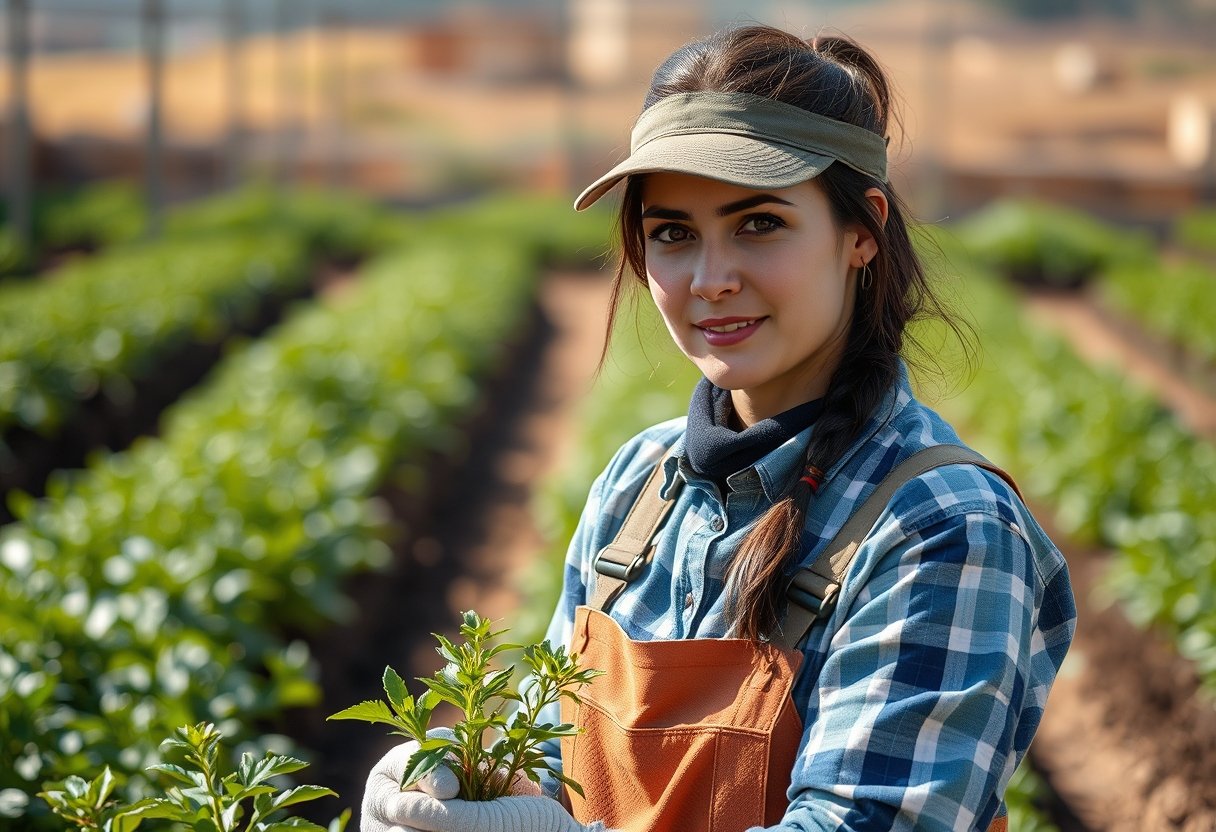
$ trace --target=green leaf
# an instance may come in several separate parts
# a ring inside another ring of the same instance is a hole
[[[337,796],[337,793],[330,789],[313,785],[302,785],[282,793],[273,799],[270,810],[275,811],[293,805],[328,796]]]
[[[109,796],[117,784],[110,767],[107,765],[99,776],[92,781],[89,790],[93,805],[99,808],[105,804]]]
[[[348,808],[342,812],[339,816],[331,821],[326,832],[343,832],[349,822],[351,815],[351,810]]]
[[[431,634],[436,638],[440,645],[436,650],[443,659],[447,662],[458,665],[461,663],[460,652],[453,643],[441,634]]]
[[[90,784],[82,778],[75,775],[71,775],[65,779],[63,783],[65,791],[69,797],[75,800],[80,800],[86,797],[88,793]]]
[[[190,787],[206,788],[207,784],[205,777],[202,772],[187,769],[181,766],[173,764],[157,764],[148,767],[148,771],[155,771],[167,776],[171,779]]]
[[[242,757],[238,767],[237,778],[240,784],[247,788],[257,787],[276,774],[281,773],[275,769],[275,757],[268,755],[256,759],[252,754],[246,753]]]
[[[273,776],[291,773],[306,768],[308,764],[304,761],[297,758],[284,755],[273,755],[268,752],[266,756],[263,760],[268,761],[272,770],[269,776]]]
[[[297,832],[302,829],[308,832],[326,832],[325,828],[301,818],[290,818],[285,820],[267,823],[257,823],[254,829],[258,832]]]
[[[399,719],[395,716],[386,703],[380,700],[369,700],[343,710],[327,717],[327,720],[355,720],[373,723],[379,723],[391,725],[395,727],[405,727]]]
[[[585,796],[582,786],[576,781],[572,779],[560,772],[546,765],[545,767],[561,782],[569,787],[581,797]]]
[[[415,784],[425,776],[436,769],[446,761],[449,751],[449,746],[445,744],[434,748],[425,749],[421,748],[410,757],[402,777],[401,786],[404,791]]]
[[[233,799],[238,800],[242,800],[255,797],[266,794],[273,794],[276,790],[274,786],[265,784],[254,786],[244,786],[238,782],[233,781],[226,778],[224,782],[224,791]]]
[[[413,705],[413,697],[409,694],[406,684],[400,675],[390,666],[386,666],[382,679],[382,685],[391,706],[400,715],[402,711],[412,709]]]

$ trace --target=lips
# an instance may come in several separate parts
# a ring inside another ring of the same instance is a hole
[[[751,318],[743,317],[710,318],[698,322],[694,325],[699,328],[709,344],[713,346],[728,346],[740,343],[755,333],[767,319],[767,317]]]

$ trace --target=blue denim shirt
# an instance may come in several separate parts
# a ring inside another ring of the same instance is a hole
[[[971,465],[950,465],[924,474],[900,488],[855,557],[834,612],[811,629],[793,696],[805,727],[788,794],[790,806],[778,830],[983,830],[1001,812],[1003,791],[1029,745],[1075,629],[1075,607],[1064,558],[1001,477]],[[731,635],[724,609],[724,581],[730,559],[754,520],[776,501],[801,462],[813,425],[748,468],[727,477],[727,494],[692,470],[683,455],[685,418],[652,426],[624,445],[594,482],[566,559],[563,589],[546,637],[554,644],[569,644],[575,608],[586,602],[594,585],[594,557],[612,540],[649,473],[664,455],[664,495],[677,478],[685,480],[648,570],[619,597],[609,613],[633,640],[715,638]],[[889,470],[914,452],[938,443],[962,444],[952,427],[913,397],[905,373],[849,451],[829,471],[805,523],[802,565],[810,563]],[[554,742],[548,750],[555,765],[561,751]],[[555,708],[545,719],[560,722]]]

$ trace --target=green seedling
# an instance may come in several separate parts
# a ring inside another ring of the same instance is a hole
[[[541,772],[549,772],[582,796],[581,785],[550,767],[539,746],[542,742],[577,734],[575,726],[540,722],[541,710],[566,698],[579,702],[578,691],[602,671],[579,668],[578,655],[544,642],[529,646],[505,643],[492,646],[490,642],[507,631],[492,631],[492,624],[472,611],[464,613],[460,633],[465,641],[459,646],[437,633],[438,652],[448,663],[430,678],[418,678],[428,689],[415,699],[408,692],[402,677],[389,666],[384,670],[383,685],[387,700],[366,701],[328,717],[391,725],[395,734],[417,741],[420,746],[406,765],[401,788],[408,788],[443,764],[456,774],[463,799],[490,800],[506,795],[519,774],[539,783]],[[461,711],[464,717],[453,726],[451,737],[427,736],[432,714],[439,702],[449,702]],[[494,669],[493,660],[507,650],[522,650],[522,662],[530,674],[529,682],[518,694],[508,687],[515,668]],[[508,706],[515,704],[513,717],[507,715]]]
[[[297,817],[283,817],[284,808],[336,793],[329,789],[305,784],[281,791],[268,782],[271,778],[301,770],[307,764],[295,758],[267,753],[259,759],[248,753],[243,754],[237,771],[222,775],[219,766],[221,734],[209,723],[180,727],[175,737],[165,740],[161,748],[180,757],[180,763],[166,763],[149,767],[171,781],[163,797],[152,797],[127,804],[109,797],[117,784],[109,766],[91,782],[74,775],[59,783],[47,784],[39,794],[71,828],[101,832],[133,832],[146,820],[165,820],[201,832],[276,832],[307,830],[314,832],[343,832],[351,814],[347,809],[326,828]]]

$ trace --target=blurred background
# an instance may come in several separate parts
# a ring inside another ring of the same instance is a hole
[[[117,773],[116,800],[159,793],[160,741],[179,726],[209,720],[224,733],[227,755],[285,749],[311,762],[296,779],[340,792],[301,813],[322,824],[358,802],[364,774],[393,740],[380,728],[324,721],[332,712],[377,695],[386,662],[410,680],[438,669],[430,632],[454,633],[460,611],[473,608],[510,626],[516,640],[540,639],[557,594],[561,560],[593,477],[637,429],[684,412],[695,377],[644,300],[627,303],[599,373],[611,279],[611,213],[605,205],[578,216],[568,206],[584,184],[623,156],[652,70],[676,47],[723,26],[765,22],[803,35],[844,32],[872,51],[894,79],[902,117],[890,140],[894,185],[924,225],[916,238],[944,296],[975,332],[972,351],[931,321],[914,327],[917,389],[980,450],[1011,471],[1068,559],[1080,608],[1079,632],[1030,755],[1007,793],[1016,830],[1216,830],[1216,176],[1216,0],[664,0],[4,0],[0,183],[0,829],[62,829],[50,811],[65,777]]]
[[[10,4],[5,18],[9,136],[28,124],[25,164],[38,186],[75,185],[110,176],[139,180],[150,173],[149,142],[153,140],[165,201],[194,198],[252,176],[350,185],[389,199],[418,198],[462,187],[508,182],[565,191],[619,153],[652,68],[677,45],[720,26],[760,20],[811,36],[822,29],[840,29],[871,47],[895,76],[904,105],[906,137],[895,155],[911,196],[929,215],[970,208],[999,192],[1039,192],[1114,216],[1153,223],[1201,199],[1213,181],[1211,128],[1216,10],[1208,0],[1074,0],[1070,2],[935,0],[901,2],[729,2],[689,0],[655,3],[578,0],[476,2],[273,0],[31,0]],[[11,174],[16,161],[8,143],[5,156]]]

